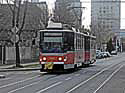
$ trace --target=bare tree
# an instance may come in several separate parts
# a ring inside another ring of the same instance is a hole
[[[27,41],[29,44],[29,41],[32,42],[32,39],[34,35],[34,33],[36,34],[38,30],[43,29],[44,29],[45,26],[43,25],[46,25],[47,18],[46,13],[47,15],[47,7],[45,10],[43,10],[37,6],[38,5],[28,2],[28,0],[25,0],[25,2],[23,4],[22,1],[24,1],[24,0],[6,0],[7,4],[1,4],[0,7],[0,28],[2,32],[3,33],[4,33],[6,38],[4,39],[8,39],[8,37],[10,37],[10,39],[8,40],[12,41],[11,43],[11,47],[14,44],[16,52],[16,65],[17,67],[21,67],[20,62],[20,56],[19,45],[21,46],[22,44],[22,46],[27,45],[21,42],[23,41]],[[8,36],[6,32],[3,30],[7,30],[6,29],[11,33],[10,36]],[[15,39],[11,37],[16,37],[14,36],[18,37]],[[46,9],[46,11],[44,14],[43,11],[45,11]],[[8,41],[7,42],[8,44]]]
[[[112,38],[114,34],[111,30],[112,29],[108,29],[107,26],[108,24],[103,25],[100,21],[94,21],[94,25],[93,23],[92,26],[91,30],[93,31],[91,31],[95,36],[96,34],[96,37],[97,47],[101,49],[103,46],[103,44],[106,44],[110,39],[111,38]]]
[[[20,35],[25,23],[25,21],[27,10],[27,6],[28,0],[26,0],[24,11],[22,21],[21,19],[22,23],[20,24],[19,25],[20,19],[21,8],[20,10],[21,6],[21,4],[22,0],[12,0],[13,4],[13,5],[12,7],[8,0],[6,0],[9,7],[12,13],[12,28],[18,28],[14,30],[19,30],[17,31],[19,32],[15,31],[16,34],[14,34],[20,38]],[[19,39],[18,41],[14,40],[16,41],[13,43],[15,43],[16,53],[16,67],[22,67],[20,64],[20,58],[19,43]]]

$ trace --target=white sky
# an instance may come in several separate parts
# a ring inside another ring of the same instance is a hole
[[[121,6],[121,29],[125,29],[125,15],[124,11],[125,7],[125,3],[122,3]]]

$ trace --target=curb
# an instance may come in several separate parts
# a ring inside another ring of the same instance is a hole
[[[0,69],[0,72],[4,72],[15,71],[34,71],[32,70],[36,71],[34,70],[40,70],[42,68],[22,68],[20,69]]]

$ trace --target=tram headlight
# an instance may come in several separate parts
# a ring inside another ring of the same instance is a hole
[[[62,59],[62,57],[59,57],[58,60],[61,61]]]
[[[48,59],[45,57],[42,58],[44,62],[45,61]]]

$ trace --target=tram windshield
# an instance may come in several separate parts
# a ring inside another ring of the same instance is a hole
[[[40,49],[42,53],[62,53],[73,50],[73,45],[74,47],[73,43],[74,44],[73,40],[73,36],[72,36],[70,32],[70,34],[65,32],[41,32],[40,37]]]

